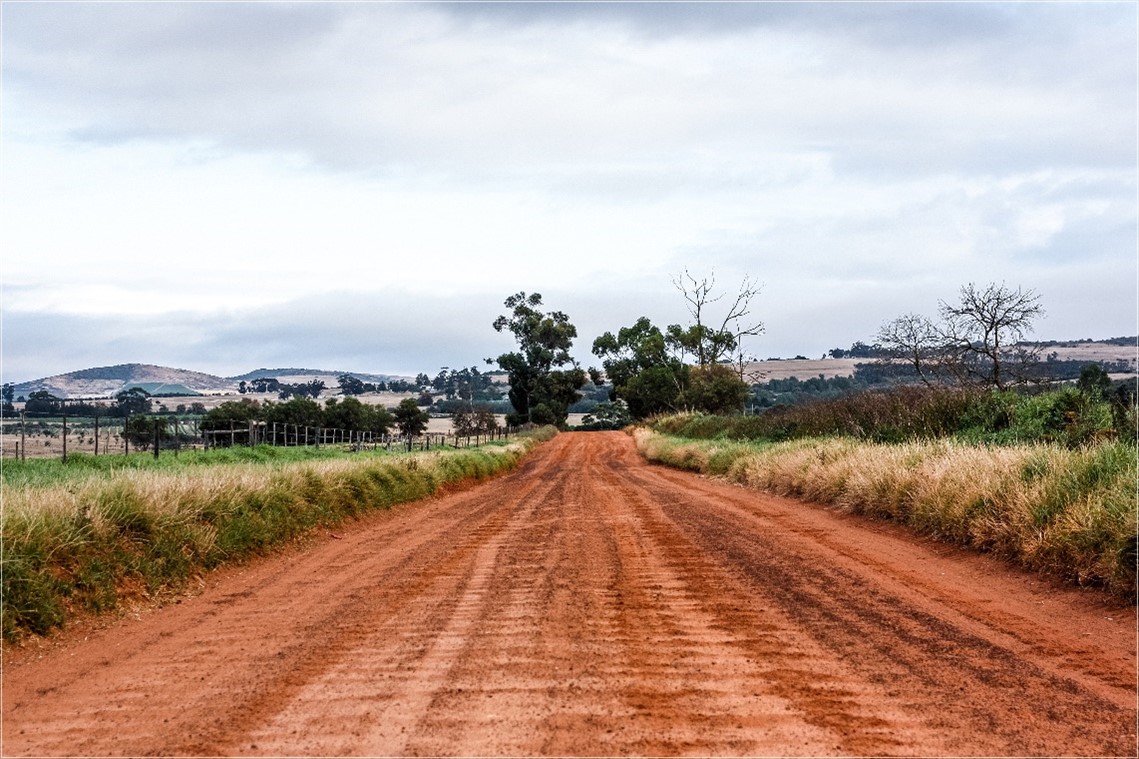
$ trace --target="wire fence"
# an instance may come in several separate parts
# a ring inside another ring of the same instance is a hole
[[[157,454],[161,449],[174,451],[261,445],[284,447],[337,447],[347,450],[371,450],[406,451],[472,447],[507,439],[530,427],[500,427],[464,434],[433,432],[409,435],[275,422],[233,422],[224,428],[203,429],[200,418],[168,416],[147,416],[148,423],[140,424],[141,417],[129,418],[120,417],[34,416],[21,414],[16,417],[7,416],[0,420],[0,458],[15,459],[58,457],[65,459],[69,454],[124,455],[145,451]]]

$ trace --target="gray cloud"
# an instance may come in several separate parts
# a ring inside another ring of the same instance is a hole
[[[233,374],[260,365],[307,363],[363,371],[428,371],[449,363],[472,363],[506,348],[489,327],[506,293],[538,289],[579,323],[578,358],[588,364],[591,338],[646,315],[662,325],[685,318],[667,277],[684,266],[767,281],[761,313],[770,330],[755,351],[764,355],[811,354],[861,338],[901,310],[929,310],[960,282],[1004,279],[1042,290],[1055,334],[1129,331],[1135,319],[1136,5],[1119,3],[422,3],[20,3],[3,10],[6,194],[19,200],[34,189],[41,205],[8,217],[0,238],[7,254],[4,371],[17,379],[99,363],[147,361]],[[90,281],[91,286],[162,294],[183,287],[216,304],[253,289],[288,303],[226,312],[135,308],[141,314],[76,316],[47,312]],[[409,295],[435,286],[460,298]],[[337,293],[336,265],[356,294]]]
[[[560,161],[584,167],[621,159],[636,173],[688,154],[743,156],[774,148],[825,150],[841,169],[863,172],[923,172],[951,167],[1035,167],[1055,160],[1104,162],[1133,157],[1134,108],[1133,31],[1134,7],[1109,5],[1077,10],[975,5],[573,5],[227,5],[193,4],[14,6],[7,13],[5,82],[10,111],[59,111],[71,137],[101,143],[143,138],[207,140],[234,150],[295,152],[337,168],[388,172],[414,166],[481,176]],[[664,40],[629,32],[664,29],[676,34]]]

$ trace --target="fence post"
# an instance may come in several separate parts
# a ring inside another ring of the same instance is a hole
[[[153,438],[153,455],[155,459],[159,459],[160,443],[160,425],[161,423],[159,418],[155,417],[154,421]]]
[[[20,442],[19,451],[21,460],[26,461],[26,437],[25,422],[26,420],[25,411],[21,410],[20,417]]]
[[[67,459],[67,442],[68,432],[66,411],[62,411],[63,424],[62,439],[62,444],[63,448],[62,453],[62,459],[65,463]]]

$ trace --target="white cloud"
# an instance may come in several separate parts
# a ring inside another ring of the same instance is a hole
[[[612,330],[648,311],[677,322],[669,276],[685,266],[764,280],[770,352],[798,352],[795,342],[850,343],[912,300],[934,303],[960,282],[1000,279],[1042,289],[1059,275],[1083,284],[1049,297],[1066,298],[1094,291],[1095,277],[1134,281],[1136,207],[1135,6],[1110,4],[741,6],[327,4],[11,4],[4,7],[2,271],[8,345],[26,343],[11,331],[61,315],[104,315],[99,324],[128,346],[142,315],[210,331],[186,344],[213,349],[242,362],[252,346],[273,342],[270,318],[259,332],[226,329],[216,313],[267,314],[296,302],[332,309],[329,293],[348,293],[362,304],[388,297],[482,299],[493,307],[515,290],[557,292],[588,309],[580,340],[588,357],[587,323]],[[1109,333],[1133,330],[1133,308],[1092,301],[1048,306],[1073,324],[1102,324]],[[160,352],[159,337],[133,343]]]

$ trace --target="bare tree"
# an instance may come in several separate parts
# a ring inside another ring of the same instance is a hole
[[[674,278],[673,283],[687,302],[694,324],[686,329],[674,324],[668,328],[669,344],[683,352],[692,352],[698,365],[703,368],[730,360],[737,365],[742,379],[748,358],[743,348],[743,338],[762,335],[765,329],[762,323],[751,318],[751,304],[762,288],[749,276],[745,276],[735,296],[721,318],[709,317],[710,307],[725,298],[727,293],[715,294],[716,284],[714,271],[707,277],[698,279],[686,271]]]
[[[1040,303],[1040,297],[1034,290],[1014,289],[993,283],[982,288],[970,283],[960,289],[960,303],[939,302],[940,328],[946,356],[962,379],[981,382],[1001,389],[1011,382],[1022,382],[1030,379],[1030,369],[1039,359],[1039,349],[1023,346],[1024,336],[1032,331],[1034,321],[1045,313]]]
[[[904,360],[913,367],[918,377],[927,385],[932,384],[943,362],[943,341],[941,332],[931,320],[923,315],[908,312],[881,326],[875,337],[876,342],[889,353],[889,360]]]

